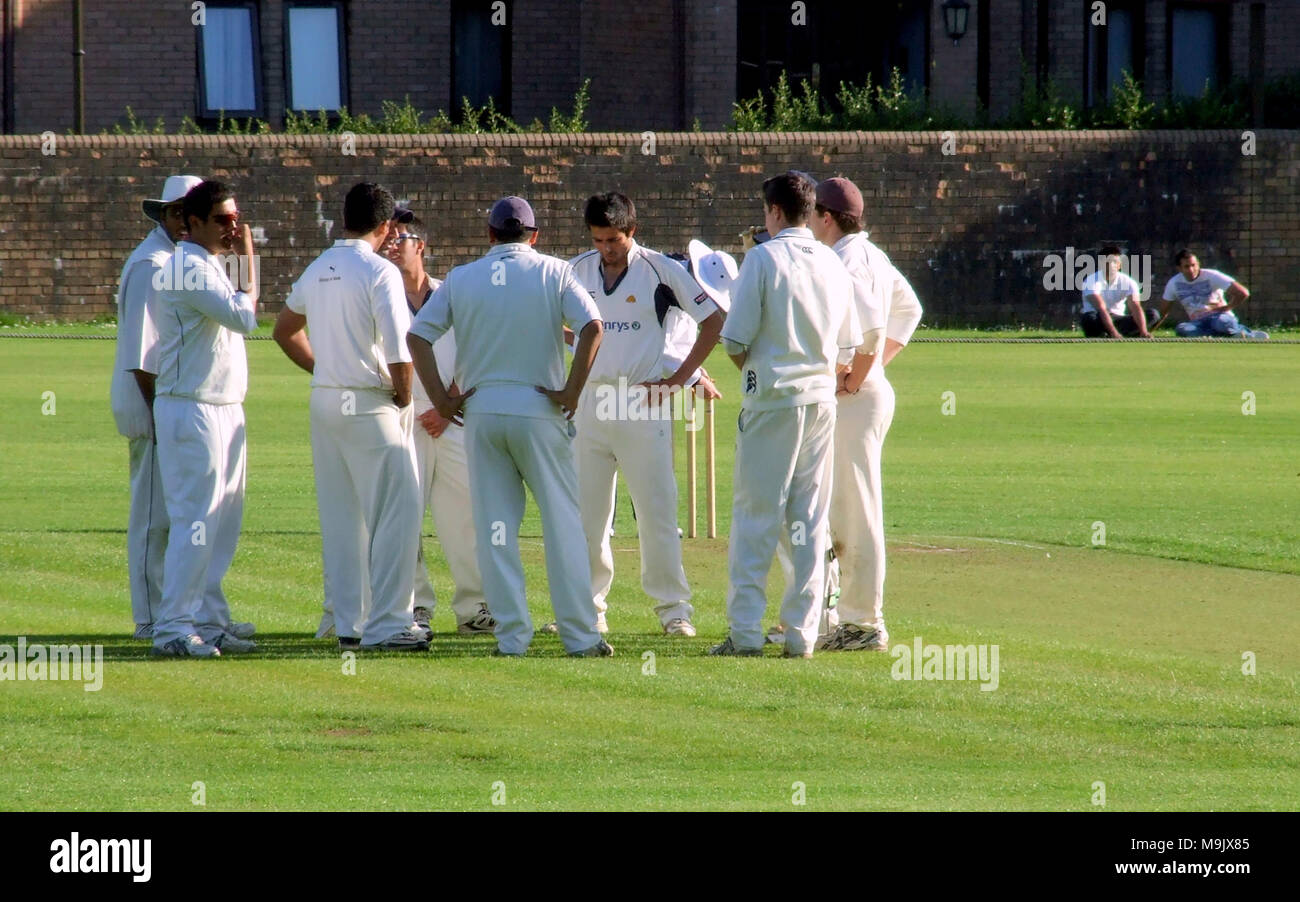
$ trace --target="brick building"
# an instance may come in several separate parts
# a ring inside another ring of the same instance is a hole
[[[148,123],[161,116],[172,129],[186,116],[210,122],[220,111],[282,123],[286,109],[378,113],[383,100],[409,98],[421,110],[457,109],[462,95],[482,104],[489,96],[519,122],[546,117],[553,106],[566,110],[583,79],[592,79],[591,128],[603,132],[726,127],[733,102],[773,83],[781,70],[813,80],[826,95],[842,80],[879,79],[897,66],[911,87],[958,111],[971,112],[981,103],[996,118],[1016,106],[1022,89],[1022,67],[1035,76],[1050,76],[1065,94],[1100,103],[1123,68],[1137,73],[1153,96],[1199,92],[1206,80],[1263,79],[1300,68],[1300,1],[1273,0],[969,0],[966,34],[956,43],[947,35],[943,0],[636,0],[425,0],[98,0],[84,4],[82,29],[85,130],[94,134],[122,120],[127,106]],[[65,132],[74,125],[73,0],[0,0],[4,133]]]

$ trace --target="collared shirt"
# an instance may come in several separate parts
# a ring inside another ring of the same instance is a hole
[[[632,240],[626,268],[611,288],[606,289],[600,253],[594,249],[570,260],[579,281],[594,299],[604,326],[604,335],[589,378],[589,384],[616,383],[621,376],[631,384],[661,379],[666,340],[673,323],[666,314],[662,324],[657,314],[656,293],[663,284],[675,297],[676,307],[698,324],[719,309],[680,263],[656,251],[644,248]]]
[[[742,368],[742,408],[749,410],[766,410],[835,402],[835,367],[838,351],[858,349],[864,341],[854,306],[852,279],[835,252],[815,239],[807,228],[786,228],[770,240],[747,252],[731,292],[732,303],[722,334],[729,347],[748,347],[748,356]]]
[[[401,275],[395,264],[379,254],[363,239],[338,239],[302,272],[285,303],[288,309],[305,317],[315,360],[312,387],[392,391],[393,386],[388,364],[411,362],[405,338],[411,322]]]
[[[1104,273],[1095,272],[1085,281],[1082,291],[1081,313],[1098,312],[1091,299],[1094,294],[1100,295],[1106,308],[1112,316],[1123,316],[1128,314],[1127,303],[1132,296],[1140,295],[1140,288],[1133,278],[1122,272],[1117,272],[1114,280],[1107,280]]]
[[[869,271],[874,293],[884,313],[883,323],[873,315],[864,317],[861,302],[857,308],[864,334],[883,327],[882,339],[887,338],[905,346],[910,340],[922,318],[922,308],[913,289],[882,249],[870,241],[866,231],[843,236],[834,247],[855,280],[855,300],[858,294],[858,272]],[[883,375],[883,367],[874,366],[868,378],[877,378]],[[852,352],[841,352],[840,363],[851,362]],[[877,352],[883,351],[883,339],[876,347]]]
[[[155,321],[157,310],[156,290],[153,284],[154,274],[164,268],[176,247],[160,225],[153,229],[129,256],[121,272],[117,302],[118,323],[115,358],[110,390],[110,403],[119,432],[129,437],[149,435],[149,414],[148,407],[131,371],[136,370],[156,374],[158,333]]]
[[[454,326],[458,348],[454,377],[461,391],[476,390],[465,406],[466,413],[492,413],[547,418],[563,417],[557,405],[535,390],[536,385],[559,390],[565,385],[563,325],[578,333],[591,321],[601,318],[598,309],[565,260],[541,254],[524,242],[495,244],[481,259],[452,269],[440,287],[421,309],[410,332],[432,343]]]
[[[1201,268],[1196,279],[1189,282],[1180,271],[1167,282],[1162,298],[1167,301],[1178,301],[1183,307],[1190,319],[1197,319],[1214,312],[1218,308],[1225,306],[1224,292],[1232,286],[1234,279],[1217,270]]]
[[[236,290],[222,265],[222,261],[196,243],[181,241],[162,270],[154,276],[162,287],[158,292],[158,370],[155,394],[211,404],[242,403],[246,394],[248,374],[243,336],[257,329],[255,304],[248,294]]]

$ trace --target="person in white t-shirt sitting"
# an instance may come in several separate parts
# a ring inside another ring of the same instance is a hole
[[[1086,338],[1115,338],[1130,337],[1149,338],[1146,313],[1141,306],[1139,284],[1123,271],[1123,256],[1119,247],[1112,245],[1102,248],[1101,255],[1105,258],[1104,271],[1098,271],[1088,278],[1083,287],[1080,314],[1080,326]]]
[[[1196,255],[1188,249],[1181,249],[1174,259],[1180,272],[1168,281],[1163,294],[1159,321],[1152,328],[1152,332],[1163,323],[1175,300],[1181,304],[1188,317],[1188,321],[1176,325],[1175,330],[1180,337],[1233,336],[1245,339],[1268,340],[1268,332],[1250,329],[1239,322],[1233,309],[1249,298],[1249,291],[1240,283],[1220,271],[1202,268]]]

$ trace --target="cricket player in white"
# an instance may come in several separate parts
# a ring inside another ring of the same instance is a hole
[[[696,635],[677,524],[677,490],[673,471],[670,393],[685,387],[716,344],[724,319],[716,304],[678,262],[636,243],[636,213],[632,201],[617,191],[589,197],[583,216],[596,248],[570,260],[580,283],[594,297],[604,328],[601,346],[578,406],[576,450],[580,506],[587,543],[599,629],[605,632],[608,595],[613,582],[614,560],[608,535],[614,508],[616,471],[623,473],[637,517],[643,591],[655,601],[655,610],[666,635]],[[699,324],[699,333],[690,352],[671,375],[662,377],[662,362],[666,349],[665,321],[670,309],[677,309]]]
[[[164,557],[167,545],[168,524],[156,451],[152,413],[157,369],[156,289],[153,284],[154,273],[164,269],[175,250],[175,244],[186,232],[180,203],[187,191],[202,181],[197,176],[168,176],[160,198],[142,201],[144,214],[156,225],[126,260],[118,284],[116,350],[110,392],[111,407],[119,433],[129,440],[130,503],[127,534],[128,576],[136,639],[153,639],[155,616],[161,601]]]
[[[817,650],[888,650],[888,634],[882,613],[886,563],[881,475],[882,447],[895,411],[895,393],[885,374],[885,363],[908,343],[923,313],[910,285],[862,229],[863,202],[860,191],[849,179],[833,178],[818,183],[812,230],[819,241],[831,247],[844,263],[853,283],[853,303],[864,334],[863,354],[856,362],[844,351],[839,359],[832,495],[830,505],[830,531],[840,570],[839,624],[834,631],[818,640]]]
[[[1123,272],[1123,256],[1118,246],[1102,247],[1103,269],[1092,274],[1083,284],[1080,314],[1080,326],[1085,337],[1094,338],[1151,337],[1147,329],[1146,315],[1141,306],[1140,287],[1132,277]]]
[[[773,239],[747,252],[731,292],[731,307],[721,336],[728,354],[742,372],[742,401],[736,448],[728,598],[729,637],[709,651],[715,655],[761,655],[764,639],[761,622],[766,606],[766,581],[783,528],[789,531],[794,571],[780,610],[787,657],[811,657],[816,639],[823,598],[832,447],[835,422],[836,360],[840,350],[858,350],[863,340],[852,301],[852,283],[835,252],[816,241],[806,225],[814,206],[814,184],[804,173],[788,172],[767,180],[763,186],[765,221]],[[851,378],[862,379],[856,360]]]
[[[415,421],[413,432],[418,476],[423,506],[429,509],[455,585],[451,607],[457,623],[457,633],[464,635],[492,635],[496,625],[487,608],[476,556],[476,545],[463,426],[446,420],[438,413],[419,379],[414,379],[412,387]],[[385,251],[401,272],[408,308],[413,319],[442,282],[429,276],[423,265],[428,236],[424,222],[407,209],[398,209]],[[417,560],[413,598],[415,624],[427,629],[436,607],[436,597],[421,550]],[[432,345],[440,373],[455,372],[456,347],[454,330],[449,330]],[[456,393],[455,383],[448,389]]]
[[[408,338],[416,369],[440,415],[455,423],[465,422],[479,566],[489,608],[496,621],[497,655],[523,656],[535,632],[528,610],[518,540],[527,484],[541,513],[550,595],[560,639],[571,656],[608,657],[614,652],[596,630],[596,614],[578,504],[572,445],[572,418],[603,332],[596,306],[565,261],[537,253],[533,247],[538,235],[533,211],[524,199],[511,196],[496,202],[487,218],[491,250],[479,260],[455,268],[420,311]],[[459,345],[454,380],[464,393],[449,395],[431,345],[454,327]],[[566,325],[579,336],[569,377],[565,381],[562,331]]]
[[[394,208],[393,195],[374,183],[358,183],[348,192],[344,205],[344,236],[309,265],[295,284],[275,326],[274,337],[289,358],[311,374],[311,441],[323,546],[325,609],[332,616],[340,647],[416,651],[428,649],[428,634],[413,630],[412,593],[422,511],[411,436],[411,361],[404,342],[410,321],[401,275],[393,263],[376,252],[387,237]]]
[[[158,369],[154,415],[163,490],[170,523],[161,606],[156,616],[153,652],[161,655],[203,657],[256,650],[255,644],[230,633],[230,613],[221,583],[235,553],[242,521],[246,459],[245,422],[242,404],[247,388],[248,375],[243,336],[256,329],[257,281],[249,226],[239,227],[235,199],[226,185],[208,179],[187,192],[182,203],[188,234],[156,277],[158,287]],[[249,284],[237,291],[217,254],[233,248],[237,234]]]

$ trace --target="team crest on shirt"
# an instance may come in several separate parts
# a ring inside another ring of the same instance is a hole
[[[636,295],[629,295],[626,299],[626,303],[632,304],[636,302]]]

